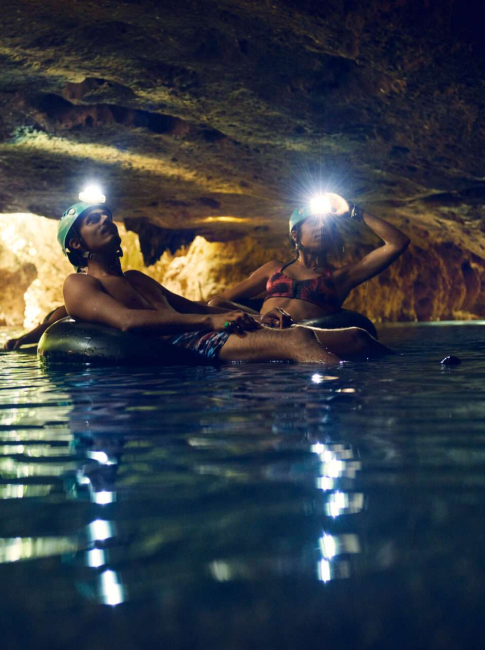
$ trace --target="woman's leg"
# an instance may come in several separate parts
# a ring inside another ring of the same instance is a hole
[[[239,335],[231,335],[220,351],[219,358],[224,361],[246,361],[261,362],[287,360],[302,363],[323,363],[329,365],[335,365],[339,363],[339,358],[324,347],[310,328],[296,327],[291,329],[281,330],[273,330],[269,328],[264,328]]]
[[[373,337],[364,329],[354,327],[342,329],[322,329],[297,325],[298,328],[304,327],[313,331],[322,345],[339,357],[343,359],[353,359],[373,357],[394,354],[396,353],[378,341]]]

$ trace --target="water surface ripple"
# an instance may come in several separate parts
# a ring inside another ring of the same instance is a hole
[[[139,648],[167,642],[169,648],[337,647],[449,648],[475,645],[481,635],[485,555],[485,329],[482,325],[390,326],[383,337],[405,355],[364,363],[347,363],[336,369],[281,364],[237,365],[215,368],[41,368],[35,356],[24,353],[0,354],[0,574],[2,581],[0,619],[6,647],[100,647]],[[438,362],[448,354],[460,356],[463,364],[444,369]],[[0,343],[8,331],[0,330]]]

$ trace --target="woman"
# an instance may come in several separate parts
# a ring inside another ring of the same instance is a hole
[[[293,212],[290,219],[290,238],[297,251],[297,257],[286,264],[279,260],[272,260],[255,271],[250,277],[212,299],[210,305],[228,308],[238,301],[255,297],[265,292],[264,302],[260,313],[266,317],[266,322],[273,318],[275,325],[279,318],[280,324],[288,325],[291,321],[297,324],[313,325],[315,320],[339,312],[345,300],[353,289],[381,272],[400,256],[407,247],[410,240],[404,233],[380,218],[373,216],[334,193],[327,193],[314,202]],[[366,224],[384,243],[357,262],[346,265],[331,271],[327,263],[327,253],[330,246],[336,218],[346,218]],[[338,356],[344,356],[349,344],[349,330],[344,329],[334,330],[312,328],[323,343]],[[370,346],[374,352],[383,352],[387,350],[372,338]]]

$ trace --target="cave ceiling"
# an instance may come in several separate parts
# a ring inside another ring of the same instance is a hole
[[[269,242],[285,233],[288,212],[320,184],[364,204],[371,211],[457,224],[473,239],[485,238],[485,155],[485,54],[478,1],[425,1],[285,0],[96,0],[2,0],[0,19],[0,212],[31,212],[57,218],[88,179],[100,181],[117,216],[139,231],[153,226],[176,231],[183,241],[198,233],[216,241],[248,234]]]

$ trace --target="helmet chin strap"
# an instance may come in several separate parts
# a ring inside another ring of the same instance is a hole
[[[83,260],[96,260],[96,253],[89,251],[87,246],[83,238],[78,229],[73,227],[73,230],[75,230],[76,235],[80,242],[83,249],[82,256]],[[123,252],[120,244],[118,248],[114,254],[119,258],[123,257]]]
[[[96,253],[88,251],[84,251],[86,252],[83,252],[83,258],[87,260],[92,260],[94,261],[99,260],[100,255]],[[123,252],[120,246],[115,252],[114,254],[119,258],[123,257]]]

